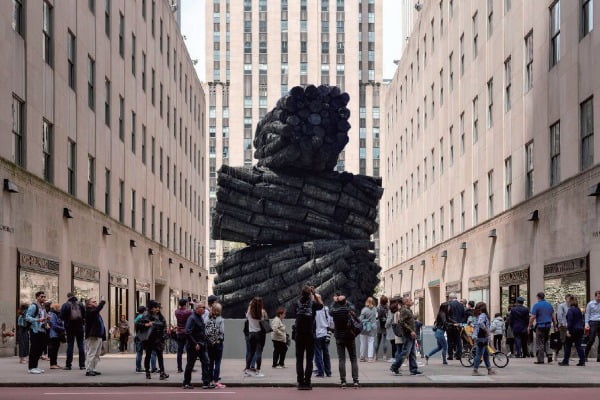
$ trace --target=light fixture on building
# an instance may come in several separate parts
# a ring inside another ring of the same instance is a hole
[[[10,193],[19,193],[19,191],[17,185],[9,179],[5,178],[4,181],[4,190]]]
[[[149,248],[148,250],[148,254],[151,255],[155,255],[156,253],[156,252],[153,248]]]
[[[600,196],[600,183],[598,183],[590,187],[589,191],[588,196],[596,197]],[[5,181],[6,183],[6,180]]]
[[[135,240],[131,239],[130,242],[130,247],[137,247],[137,242]]]
[[[401,62],[400,61],[399,59],[395,59],[394,61],[393,59],[393,63],[396,65],[397,65]]]
[[[179,266],[180,270],[184,268],[183,264],[181,263],[179,263]]]
[[[200,272],[198,272],[198,276],[201,277],[202,275],[202,273]]]
[[[492,238],[496,238],[497,236],[497,234],[496,229],[493,229],[488,232],[488,237]]]
[[[411,264],[409,268],[410,271],[413,271],[414,270],[414,266]]]
[[[538,210],[534,210],[534,211],[530,213],[527,220],[530,221],[538,221],[539,219],[539,214]]]
[[[198,64],[198,59],[194,59],[193,58],[192,63],[194,66]]]
[[[421,2],[419,1],[417,1],[414,6],[414,7],[417,12],[421,11],[423,6]]]
[[[425,260],[421,260],[420,265],[424,267],[425,265]]]
[[[466,250],[467,248],[467,244],[466,242],[462,242],[460,246],[461,251],[462,250]]]
[[[110,228],[106,226],[103,226],[103,227],[102,231],[103,235],[107,236],[112,235],[112,232]]]
[[[194,270],[193,272],[193,268],[190,268],[189,272],[191,273],[189,274],[193,274]]]
[[[173,264],[173,259],[172,258],[168,258],[168,262],[169,264]]]
[[[447,258],[448,255],[447,250],[443,250],[440,254],[440,257]]]
[[[72,210],[66,207],[64,207],[63,210],[63,217],[68,219],[72,219],[73,218],[73,214]]]

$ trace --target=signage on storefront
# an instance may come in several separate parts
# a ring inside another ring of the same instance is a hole
[[[10,233],[14,233],[15,229],[12,227],[5,225],[0,225],[0,231],[2,231]]]
[[[109,273],[109,281],[110,285],[121,288],[123,288],[127,289],[128,287],[128,278],[122,275],[117,274],[113,273]]]
[[[433,280],[428,283],[428,286],[431,287],[435,287],[440,285],[440,280],[439,278],[434,280]]]
[[[448,294],[453,292],[456,293],[460,293],[462,290],[462,283],[461,281],[457,281],[455,282],[451,282],[446,284],[446,293]]]
[[[414,298],[416,299],[420,299],[424,298],[425,294],[425,290],[423,289],[419,289],[414,291]]]
[[[529,266],[528,268],[507,272],[499,274],[499,282],[500,286],[516,285],[521,284],[525,284],[529,282]]]
[[[76,263],[72,263],[73,271],[73,279],[86,280],[84,281],[100,282],[100,271],[93,267],[80,264]]]
[[[488,276],[480,276],[478,277],[470,278],[469,281],[469,289],[482,289],[489,288],[490,286],[490,277]]]
[[[19,261],[19,267],[28,269],[40,272],[46,273],[59,274],[59,261],[47,258],[29,251],[20,250],[18,251]]]
[[[151,290],[151,284],[152,283],[143,281],[135,280],[135,286],[137,291],[150,292]]]
[[[547,265],[544,266],[544,278],[559,277],[565,275],[573,274],[587,271],[587,267],[586,258],[585,257],[564,261]]]

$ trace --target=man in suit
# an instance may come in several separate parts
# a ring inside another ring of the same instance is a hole
[[[449,320],[453,325],[448,327],[447,331],[448,341],[448,360],[452,360],[455,359],[460,360],[462,352],[462,340],[460,336],[460,328],[453,324],[461,324],[465,322],[465,310],[464,306],[457,298],[457,293],[451,293],[448,297],[449,301],[449,312],[450,310]]]

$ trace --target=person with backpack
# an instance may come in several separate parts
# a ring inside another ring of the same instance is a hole
[[[21,304],[17,320],[17,329],[16,340],[18,344],[18,354],[20,359],[19,363],[23,364],[27,363],[27,358],[29,355],[29,327],[25,319],[27,310],[28,310],[29,306],[28,304]]]
[[[77,344],[79,356],[78,361],[80,370],[84,370],[86,358],[84,343],[84,330],[85,308],[78,300],[76,296],[72,293],[67,293],[67,300],[62,306],[60,312],[60,317],[63,321],[65,325],[65,330],[67,343],[66,360],[64,370],[71,370],[72,365],[75,341]]]
[[[96,367],[101,355],[102,344],[106,339],[106,330],[103,319],[100,313],[106,303],[103,297],[99,304],[94,298],[86,299],[85,326],[85,342],[87,350],[86,359],[86,376],[96,376],[102,374],[96,370]]]
[[[359,361],[363,362],[367,361],[372,363],[374,360],[374,343],[377,332],[377,310],[375,306],[373,297],[368,297],[362,310],[361,311],[360,318],[362,325],[362,330],[360,336],[360,357]]]
[[[224,334],[224,320],[221,315],[222,313],[222,305],[216,302],[212,304],[212,305],[209,317],[205,325],[205,330],[207,345],[207,351],[209,363],[208,368],[208,375],[207,379],[210,380],[210,384],[216,388],[221,389],[227,387],[220,382],[220,369],[223,352]]]
[[[311,381],[313,367],[313,363],[315,340],[315,322],[316,312],[324,307],[321,297],[312,286],[304,285],[301,290],[300,297],[295,306],[295,313],[296,317],[295,326],[296,333],[295,337],[296,345],[296,367],[298,390],[312,390]],[[304,365],[304,358],[306,355],[306,365]]]
[[[36,301],[31,304],[27,310],[25,318],[26,324],[29,330],[30,338],[30,346],[28,366],[28,372],[32,374],[40,374],[46,372],[37,366],[43,351],[47,344],[47,334],[49,317],[45,309],[44,305],[46,298],[45,292],[39,291],[35,293]]]
[[[377,336],[375,342],[375,361],[378,357],[379,348],[382,347],[382,356],[383,360],[387,360],[386,359],[388,340],[386,325],[389,308],[389,301],[388,296],[382,295],[379,300],[379,304],[377,308],[377,315],[378,329]]]
[[[498,351],[502,351],[502,341],[504,333],[505,323],[502,317],[501,313],[496,313],[494,319],[491,323],[490,328],[490,332],[493,337],[493,347]]]
[[[160,373],[160,380],[164,380],[170,377],[165,371],[163,355],[165,334],[166,330],[166,322],[160,311],[160,304],[154,300],[150,300],[146,311],[138,321],[136,325],[138,332],[138,338],[142,343],[145,352],[144,367],[146,375],[146,379],[151,379],[150,360],[153,352],[155,352],[157,357]]]
[[[353,309],[352,305],[347,301],[345,296],[338,292],[333,298],[334,302],[330,311],[334,324],[334,336],[336,340],[336,345],[338,357],[338,365],[340,377],[340,383],[342,388],[346,388],[346,350],[350,359],[351,367],[351,373],[353,380],[353,387],[359,388],[359,373],[356,350],[355,335],[350,328],[350,320]]]

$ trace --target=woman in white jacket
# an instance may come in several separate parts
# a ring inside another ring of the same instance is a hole
[[[490,328],[490,332],[493,337],[493,346],[496,351],[502,351],[502,340],[504,333],[505,323],[500,313],[496,313],[494,319],[491,323]]]
[[[377,333],[377,313],[373,297],[368,297],[365,303],[365,307],[361,310],[360,319],[362,323],[363,329],[360,335],[360,361],[365,361],[374,362],[374,344]]]

